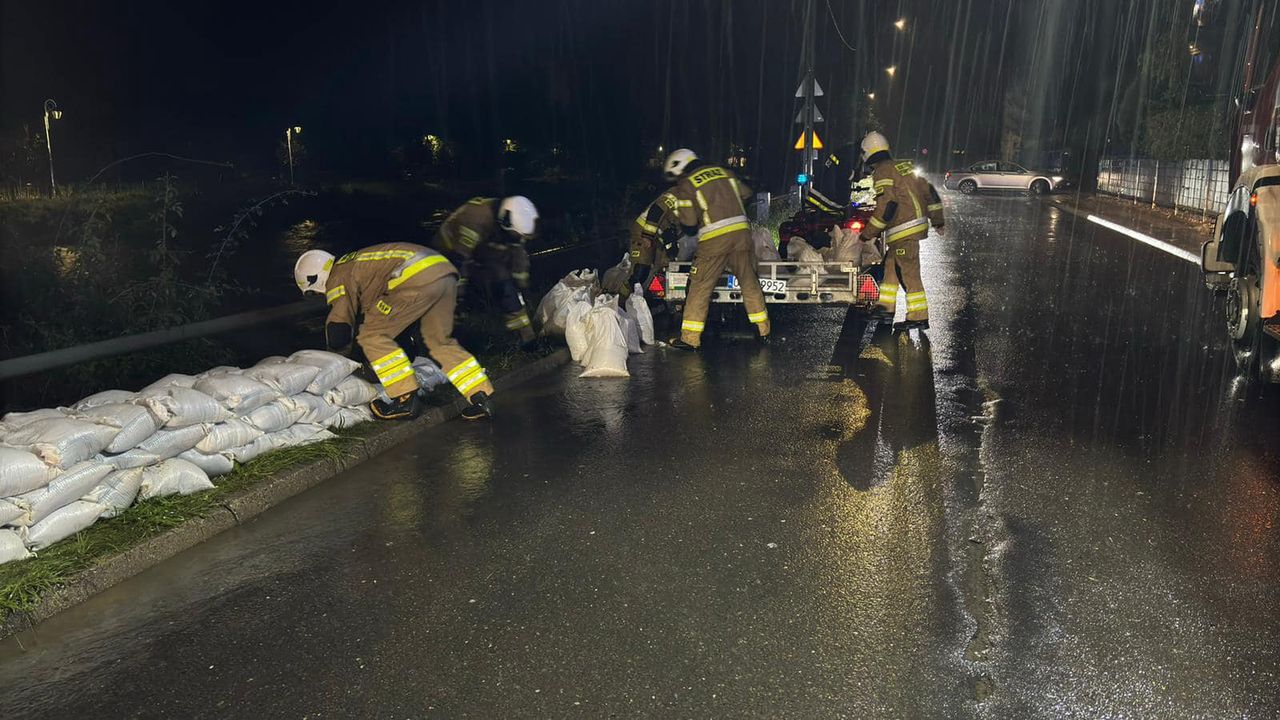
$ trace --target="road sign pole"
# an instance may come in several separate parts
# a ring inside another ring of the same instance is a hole
[[[806,69],[804,84],[804,114],[803,133],[804,143],[802,169],[808,181],[802,185],[800,190],[802,207],[809,197],[809,190],[813,175],[814,135],[814,99],[816,80],[814,73],[815,41],[815,0],[809,0],[806,4],[805,56],[804,60]]]

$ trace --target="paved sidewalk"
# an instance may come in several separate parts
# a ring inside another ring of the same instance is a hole
[[[1202,223],[1200,213],[1180,210],[1175,217],[1170,209],[1162,208],[1153,208],[1149,205],[1104,195],[1079,193],[1055,196],[1052,201],[1064,209],[1084,215],[1093,215],[1164,241],[1198,256],[1202,245],[1212,234],[1216,218],[1209,217]]]

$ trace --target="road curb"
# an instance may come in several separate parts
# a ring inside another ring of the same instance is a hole
[[[34,609],[26,612],[9,614],[0,621],[0,640],[32,628],[43,621],[206,540],[247,521],[281,502],[409,440],[422,431],[457,417],[465,405],[460,399],[450,405],[431,408],[415,422],[396,425],[358,442],[352,453],[338,460],[322,460],[295,468],[231,495],[209,516],[194,519],[114,555],[109,556],[80,572],[65,584],[41,598]],[[495,390],[505,391],[564,364],[570,359],[568,349],[561,349],[547,356],[494,379]]]

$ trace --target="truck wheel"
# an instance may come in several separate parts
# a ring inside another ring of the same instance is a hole
[[[1029,188],[1029,195],[1033,197],[1040,197],[1048,194],[1050,189],[1048,183],[1043,180],[1035,180]]]
[[[976,182],[972,180],[964,180],[959,185],[959,190],[966,195],[973,195],[978,189]]]
[[[1259,310],[1261,293],[1257,277],[1251,273],[1234,279],[1228,287],[1226,301],[1228,335],[1231,341],[1233,353],[1239,370],[1248,382],[1260,381],[1266,383],[1280,381],[1280,377],[1273,377],[1273,364],[1280,352],[1280,345],[1263,331]]]

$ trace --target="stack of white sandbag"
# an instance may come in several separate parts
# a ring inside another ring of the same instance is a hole
[[[316,442],[335,437],[327,428],[345,428],[373,419],[367,404],[379,395],[381,389],[352,374],[360,365],[342,356],[318,350],[302,350],[289,357],[269,357],[250,368],[218,367],[196,376],[171,374],[136,392],[111,390],[92,395],[69,407],[6,414],[0,421],[0,563],[19,559],[88,527],[100,518],[115,516],[140,499],[196,492],[214,487],[210,478],[231,472],[235,466],[272,450]],[[435,382],[440,369],[422,358],[414,365],[421,383]]]
[[[600,290],[596,271],[588,269],[572,271],[559,281],[541,300],[535,314],[535,321],[541,329],[542,336],[565,336],[568,311],[572,300],[579,297],[586,297],[588,303],[599,294]]]
[[[628,355],[643,352],[643,344],[655,344],[653,319],[639,284],[634,284],[632,293],[624,305],[617,295],[603,294],[591,299],[584,293],[575,294],[568,301],[565,336],[573,360],[585,367],[581,377],[629,377],[626,363]]]

